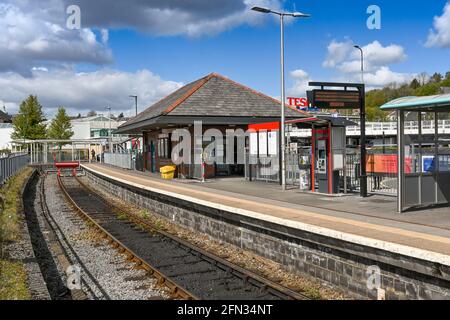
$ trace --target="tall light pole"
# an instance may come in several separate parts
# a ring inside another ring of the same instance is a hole
[[[111,130],[112,132],[111,127],[111,107],[106,107],[107,111],[108,109],[109,126],[109,135],[108,133],[109,141],[109,152],[112,153],[112,141]]]
[[[361,155],[360,166],[360,193],[362,197],[367,197],[367,175],[365,163],[366,163],[366,137],[365,133],[366,129],[365,120],[365,97],[364,74],[364,53],[362,48],[358,45],[354,45],[354,48],[360,50],[361,56],[361,72],[362,90],[361,95],[360,118],[360,130],[361,134],[360,143],[360,150]]]
[[[136,95],[129,95],[130,98],[134,98],[135,102],[135,111],[137,117],[138,111],[138,104],[137,99],[138,101],[138,96]]]
[[[252,10],[263,13],[271,13],[280,16],[280,48],[281,78],[281,116],[280,137],[279,142],[281,145],[281,179],[282,189],[286,191],[286,167],[285,158],[286,148],[285,125],[285,91],[284,58],[284,17],[286,16],[298,18],[306,18],[311,16],[308,14],[304,14],[300,12],[280,12],[272,10],[267,8],[259,7],[253,7]]]
[[[362,48],[358,45],[354,45],[354,48],[358,49],[359,51],[360,49],[361,57],[361,83],[364,84],[364,53]]]

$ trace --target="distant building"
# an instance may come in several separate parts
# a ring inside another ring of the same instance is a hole
[[[71,120],[73,135],[72,139],[89,139],[104,138],[108,138],[110,126],[111,126],[111,132],[118,128],[122,124],[126,121],[118,121],[112,118],[111,119],[105,116],[101,115],[96,116],[81,118],[76,118]]]
[[[0,122],[0,149],[10,149],[11,137],[11,136],[13,132],[13,127],[12,123],[4,123]]]
[[[11,116],[4,112],[0,110],[0,123],[12,123],[12,116]]]

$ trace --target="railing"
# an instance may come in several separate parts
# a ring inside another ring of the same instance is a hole
[[[134,169],[133,153],[104,153],[104,163],[107,164],[125,169],[129,169],[130,170]]]
[[[29,158],[28,154],[24,153],[18,154],[13,154],[2,156],[0,154],[0,185],[3,185],[7,179],[8,179],[12,176],[18,171],[24,167],[29,164]]]
[[[384,134],[387,135],[397,135],[397,122],[366,122],[366,136],[380,136]],[[422,120],[422,134],[435,134],[435,125],[434,120]],[[418,121],[406,121],[405,124],[405,134],[417,134],[418,128]],[[438,120],[438,129],[440,134],[450,134],[450,120]],[[294,129],[290,133],[289,132],[290,136],[305,137],[311,137],[311,129]],[[355,126],[347,126],[346,131],[347,136],[360,136],[361,133],[359,125]]]

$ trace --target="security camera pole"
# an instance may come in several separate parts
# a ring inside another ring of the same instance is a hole
[[[280,35],[281,53],[280,57],[281,67],[281,116],[280,137],[279,142],[281,145],[281,179],[282,189],[286,191],[286,167],[285,158],[286,148],[285,125],[285,86],[284,63],[284,17],[287,16],[298,18],[305,18],[310,17],[310,15],[297,12],[278,12],[267,8],[259,7],[253,7],[252,10],[263,13],[270,13],[278,15],[280,18]]]

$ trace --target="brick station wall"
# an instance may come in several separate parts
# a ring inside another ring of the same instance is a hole
[[[86,175],[90,184],[110,194],[160,215],[181,226],[197,232],[204,233],[216,239],[227,242],[282,264],[287,270],[318,279],[330,286],[360,298],[377,299],[377,289],[369,290],[367,286],[368,275],[366,273],[369,266],[378,266],[381,271],[379,279],[381,287],[385,292],[385,299],[450,299],[450,267],[340,240],[311,233],[211,208],[130,186],[86,171]]]

